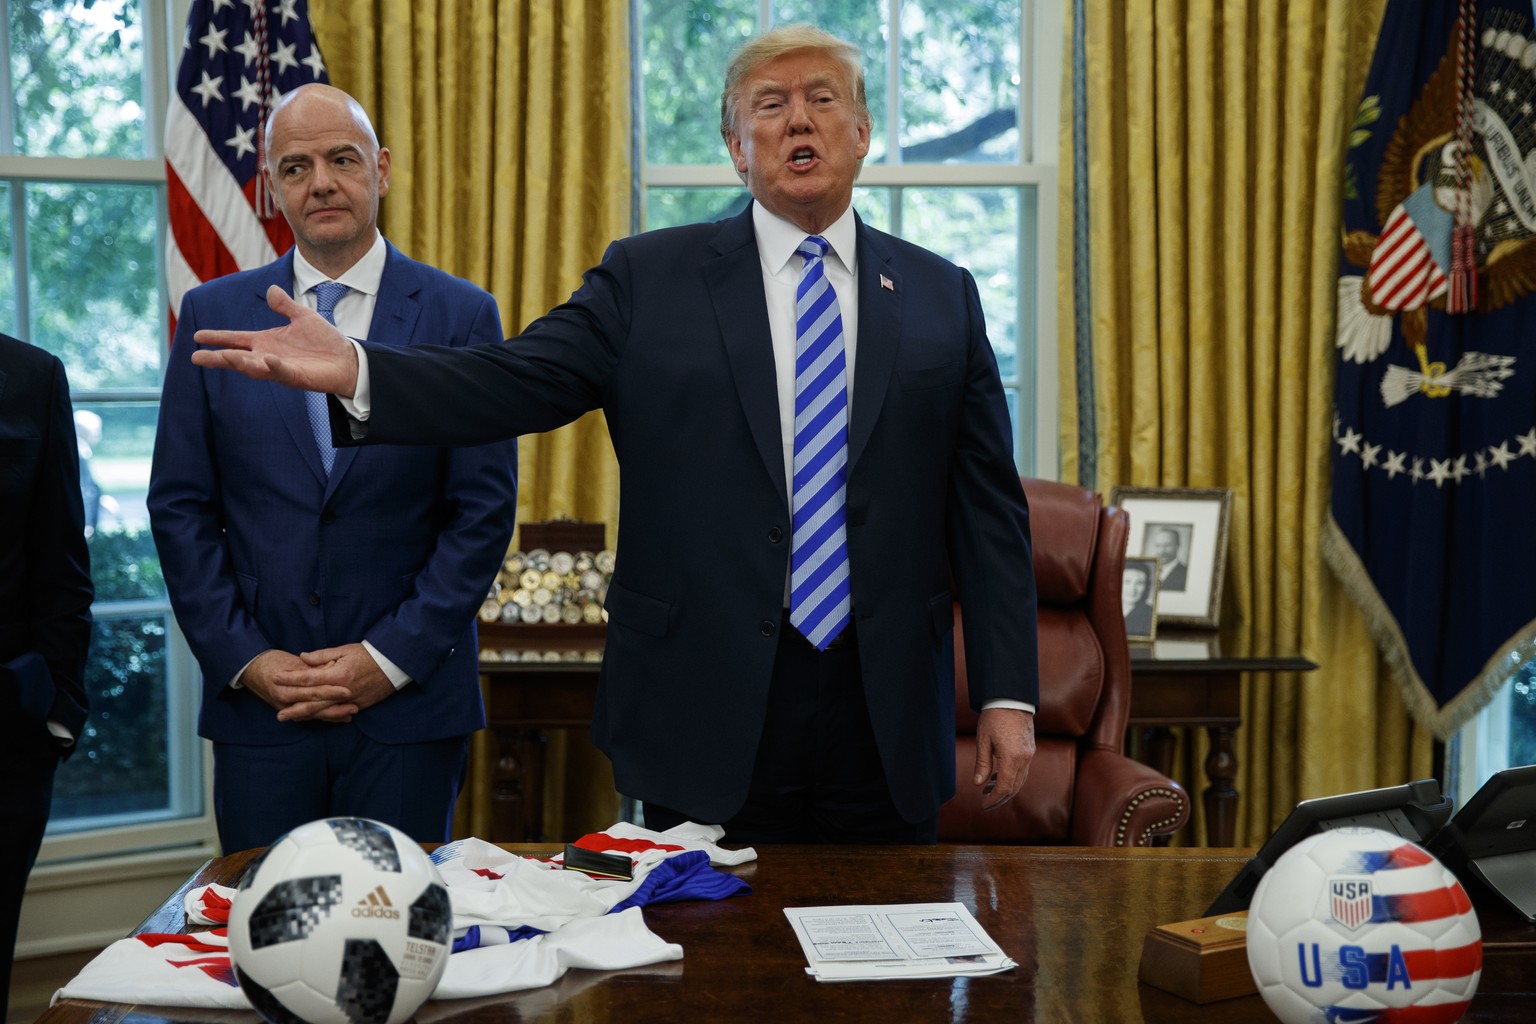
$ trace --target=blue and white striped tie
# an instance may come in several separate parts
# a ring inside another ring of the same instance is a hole
[[[809,236],[796,250],[805,260],[796,295],[796,379],[793,469],[791,584],[790,613],[791,623],[818,650],[824,649],[850,622],[851,594],[846,533],[845,487],[847,475],[848,399],[843,329],[837,298],[822,263],[829,244],[820,236]]]
[[[306,392],[306,404],[312,429],[325,473],[329,477],[334,465],[336,451],[331,442],[331,432],[326,394],[317,392]],[[347,285],[328,281],[315,285],[311,290],[316,294],[316,310],[329,322],[335,325],[334,310],[341,296],[351,289]]]

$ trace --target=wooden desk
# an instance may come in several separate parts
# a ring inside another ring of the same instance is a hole
[[[1211,743],[1204,767],[1208,782],[1202,794],[1207,846],[1228,847],[1234,845],[1238,794],[1234,783],[1238,766],[1234,738],[1241,721],[1241,677],[1251,672],[1308,672],[1318,665],[1296,654],[1244,649],[1233,635],[1210,632],[1165,632],[1150,644],[1131,644],[1133,684],[1128,724],[1145,729],[1146,763],[1172,778],[1174,740],[1169,729],[1178,726],[1205,727]]]
[[[685,948],[682,961],[614,973],[574,970],[547,988],[473,1000],[427,1003],[415,1020],[484,1024],[534,1020],[655,1022],[752,1021],[1032,1022],[1065,1021],[1165,1024],[1177,1022],[1252,1022],[1272,1019],[1258,995],[1200,1006],[1136,981],[1142,939],[1154,924],[1197,916],[1247,858],[1246,851],[1216,850],[937,847],[766,847],[757,862],[733,870],[751,883],[754,892],[722,902],[686,902],[645,908],[651,930]],[[1004,974],[978,978],[820,984],[804,974],[805,960],[782,911],[787,906],[928,901],[961,901],[1019,966]],[[1506,911],[1481,906],[1486,956],[1480,988],[1465,1022],[1529,1021],[1529,981],[1536,930]],[[40,1024],[188,1021],[254,1024],[255,1013],[114,1006],[66,999],[43,1015]],[[183,931],[182,893],[210,882],[235,883],[250,852],[210,862],[140,926],[141,931]]]

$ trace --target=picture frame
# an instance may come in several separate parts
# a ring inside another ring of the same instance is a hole
[[[1109,504],[1124,509],[1130,517],[1129,556],[1158,558],[1161,563],[1155,616],[1160,624],[1215,629],[1219,624],[1221,593],[1227,555],[1231,492],[1227,489],[1114,487]]]
[[[1122,613],[1125,621],[1128,642],[1150,642],[1155,639],[1157,619],[1156,607],[1157,589],[1160,572],[1160,559],[1153,557],[1128,556],[1125,560],[1122,581]]]

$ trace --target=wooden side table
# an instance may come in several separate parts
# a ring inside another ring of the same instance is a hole
[[[491,784],[492,842],[544,842],[542,832],[546,745],[545,729],[589,727],[593,715],[605,633],[601,627],[520,626],[502,627],[481,627],[481,675],[485,682],[488,728],[494,747]],[[497,653],[498,660],[484,660],[484,651]]]
[[[1243,650],[1232,636],[1209,632],[1166,632],[1150,643],[1131,644],[1132,686],[1129,726],[1145,728],[1146,762],[1171,778],[1174,742],[1170,729],[1177,726],[1206,727],[1211,748],[1203,766],[1208,782],[1202,793],[1207,845],[1216,847],[1234,846],[1238,797],[1235,781],[1238,764],[1234,742],[1236,729],[1241,726],[1241,676],[1255,672],[1305,672],[1317,669],[1316,663],[1291,652]]]

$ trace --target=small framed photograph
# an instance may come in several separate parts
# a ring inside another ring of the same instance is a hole
[[[1213,628],[1218,626],[1221,591],[1227,553],[1231,492],[1225,489],[1155,488],[1116,487],[1111,493],[1110,504],[1124,509],[1130,515],[1129,555],[1159,560],[1159,576],[1155,604],[1157,621],[1163,624]]]
[[[1122,583],[1122,610],[1129,642],[1155,640],[1157,587],[1159,575],[1159,559],[1155,557],[1127,557],[1124,564]]]

